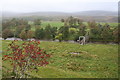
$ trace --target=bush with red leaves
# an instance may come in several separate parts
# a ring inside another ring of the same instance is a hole
[[[49,56],[50,58],[50,54],[47,54],[44,50],[39,47],[40,42],[38,41],[33,41],[25,42],[21,44],[17,41],[13,41],[11,44],[10,43],[7,51],[7,55],[4,55],[3,60],[9,60],[13,66],[13,72],[17,75],[14,75],[18,78],[19,76],[19,78],[23,78],[27,77],[24,75],[30,71],[30,70],[34,70],[34,69],[38,70],[37,67],[42,66],[44,66],[48,64],[49,63],[48,60]]]

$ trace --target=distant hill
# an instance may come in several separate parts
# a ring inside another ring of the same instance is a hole
[[[21,13],[7,12],[3,12],[2,14],[3,18],[13,18],[13,17],[17,18],[21,18],[31,20],[38,18],[42,19],[43,20],[59,20],[63,18],[68,18],[66,17],[72,16],[80,18],[84,20],[84,21],[95,20],[99,22],[117,22],[117,20],[118,12],[106,11],[99,11],[95,10],[97,11],[88,11],[76,12],[72,13],[58,12],[39,12],[25,13]]]
[[[78,12],[74,13],[77,15],[88,16],[117,16],[118,14],[118,12],[106,11],[99,11],[95,10],[97,11],[88,11]]]

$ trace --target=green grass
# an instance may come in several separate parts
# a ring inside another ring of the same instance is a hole
[[[118,25],[118,23],[108,23],[109,24],[111,28],[117,27]],[[100,23],[101,25],[105,25],[106,23]]]
[[[45,27],[49,24],[54,27],[58,27],[58,28],[64,25],[65,24],[59,21],[45,21],[47,22],[42,22],[41,26],[42,25],[44,27]]]
[[[59,28],[65,24],[59,21],[43,21],[41,25],[42,26],[37,26],[40,27],[45,28],[49,23],[52,27],[56,27]],[[117,24],[119,23],[108,23],[111,27],[112,28],[113,28],[119,25]],[[35,31],[35,26],[32,24],[31,23],[32,27],[31,30]],[[87,23],[88,22],[83,22],[83,25],[84,23],[87,27],[88,26]],[[99,24],[104,25],[106,23],[101,23]]]
[[[43,21],[41,25],[42,26],[37,26],[40,27],[45,28],[49,23],[52,27],[56,27],[59,28],[65,24],[59,21]],[[31,30],[35,31],[35,26],[32,24],[31,23],[32,27]]]
[[[118,71],[117,73],[118,67],[118,45],[106,44],[90,44],[82,45],[70,43],[64,42],[49,42],[43,41],[45,42],[41,42],[40,46],[46,50],[46,52],[52,54],[52,56],[50,59],[50,64],[44,67],[39,67],[39,70],[37,74],[35,71],[31,72],[31,76],[34,77],[32,76],[39,78],[114,78],[118,77]],[[6,61],[2,63],[4,64],[3,65],[4,69],[3,68],[4,77],[10,76],[12,74],[5,72],[8,70],[12,68],[12,67],[9,62],[10,61]],[[4,52],[7,49],[7,45],[11,42],[9,41],[3,41],[3,51],[4,51],[3,55],[8,54]],[[71,52],[78,52],[82,53],[78,55],[72,54],[73,55],[67,54]],[[19,41],[19,43],[22,43],[22,41]]]
[[[44,28],[49,24],[53,27],[55,27],[59,28],[65,24],[60,21],[42,21],[41,26],[37,26],[37,27],[41,28],[39,27]],[[108,23],[112,29],[118,26],[118,23]],[[31,26],[31,30],[34,31],[35,31],[35,27],[36,28],[34,24],[32,23],[34,22],[29,22],[29,23]],[[84,24],[87,26],[87,30],[89,30],[89,28],[87,22],[83,22],[83,24]],[[102,22],[99,24],[103,25],[107,23]],[[14,27],[10,27],[10,29],[14,31]]]

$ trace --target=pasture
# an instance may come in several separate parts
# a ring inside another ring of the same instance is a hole
[[[49,61],[50,62],[47,66],[41,67],[39,67],[39,71],[38,72],[34,71],[30,72],[30,77],[37,78],[117,78],[118,76],[118,45],[110,44],[92,44],[80,45],[76,43],[60,42],[55,42],[41,41],[40,47],[45,49],[47,53],[52,54],[52,55]],[[2,75],[3,73],[3,77],[8,77],[12,76],[11,70],[12,68],[11,63],[8,61],[3,61],[3,65],[2,66],[3,70]],[[3,40],[2,43],[3,56],[8,53],[4,52],[7,50],[8,44],[12,41]],[[68,54],[72,52],[78,52],[81,54]],[[19,41],[19,45],[20,44],[24,41]]]
[[[52,27],[56,27],[59,28],[65,24],[60,21],[42,21],[42,22],[41,26],[38,27],[45,28],[49,23]],[[107,23],[109,24],[111,28],[117,27],[118,25],[118,23]],[[33,22],[30,22],[32,32],[33,31],[35,31],[35,25],[34,27]],[[84,23],[87,27],[88,29],[88,25],[87,22],[83,22],[83,25]],[[104,25],[105,23],[100,22],[102,23],[99,24]]]

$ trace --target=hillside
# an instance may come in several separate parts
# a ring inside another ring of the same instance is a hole
[[[118,20],[117,16],[117,12],[107,11],[83,11],[81,12],[68,13],[62,12],[40,12],[26,13],[22,13],[8,12],[3,12],[3,17],[4,19],[9,18],[14,18],[12,17],[19,18],[23,18],[29,20],[33,20],[37,18],[39,18],[46,21],[57,21],[63,19],[61,18],[66,18],[70,16],[72,16],[80,18],[84,20],[85,21],[96,20],[94,21],[101,22],[117,22]]]
[[[58,43],[60,42],[53,42],[41,41],[40,47],[45,49],[47,53],[52,54],[51,58],[50,59],[50,63],[46,66],[37,68],[40,70],[37,73],[34,69],[31,73],[30,71],[30,77],[37,78],[117,78],[118,76],[118,71],[117,73],[118,68],[118,64],[117,66],[118,60],[118,47],[117,45],[107,44],[87,44],[83,46],[83,45],[76,44],[64,42]],[[8,61],[4,61],[3,64],[3,74],[3,78],[12,76],[11,71],[11,67],[12,69],[11,63]],[[3,42],[2,47],[3,45],[3,51],[6,51],[7,49],[7,45],[11,43],[11,41],[6,41],[8,40],[4,41]],[[81,54],[68,54],[72,52],[78,52]],[[23,43],[23,41],[19,41],[19,43]],[[4,56],[7,53],[3,53]],[[9,69],[9,73],[7,72]]]

